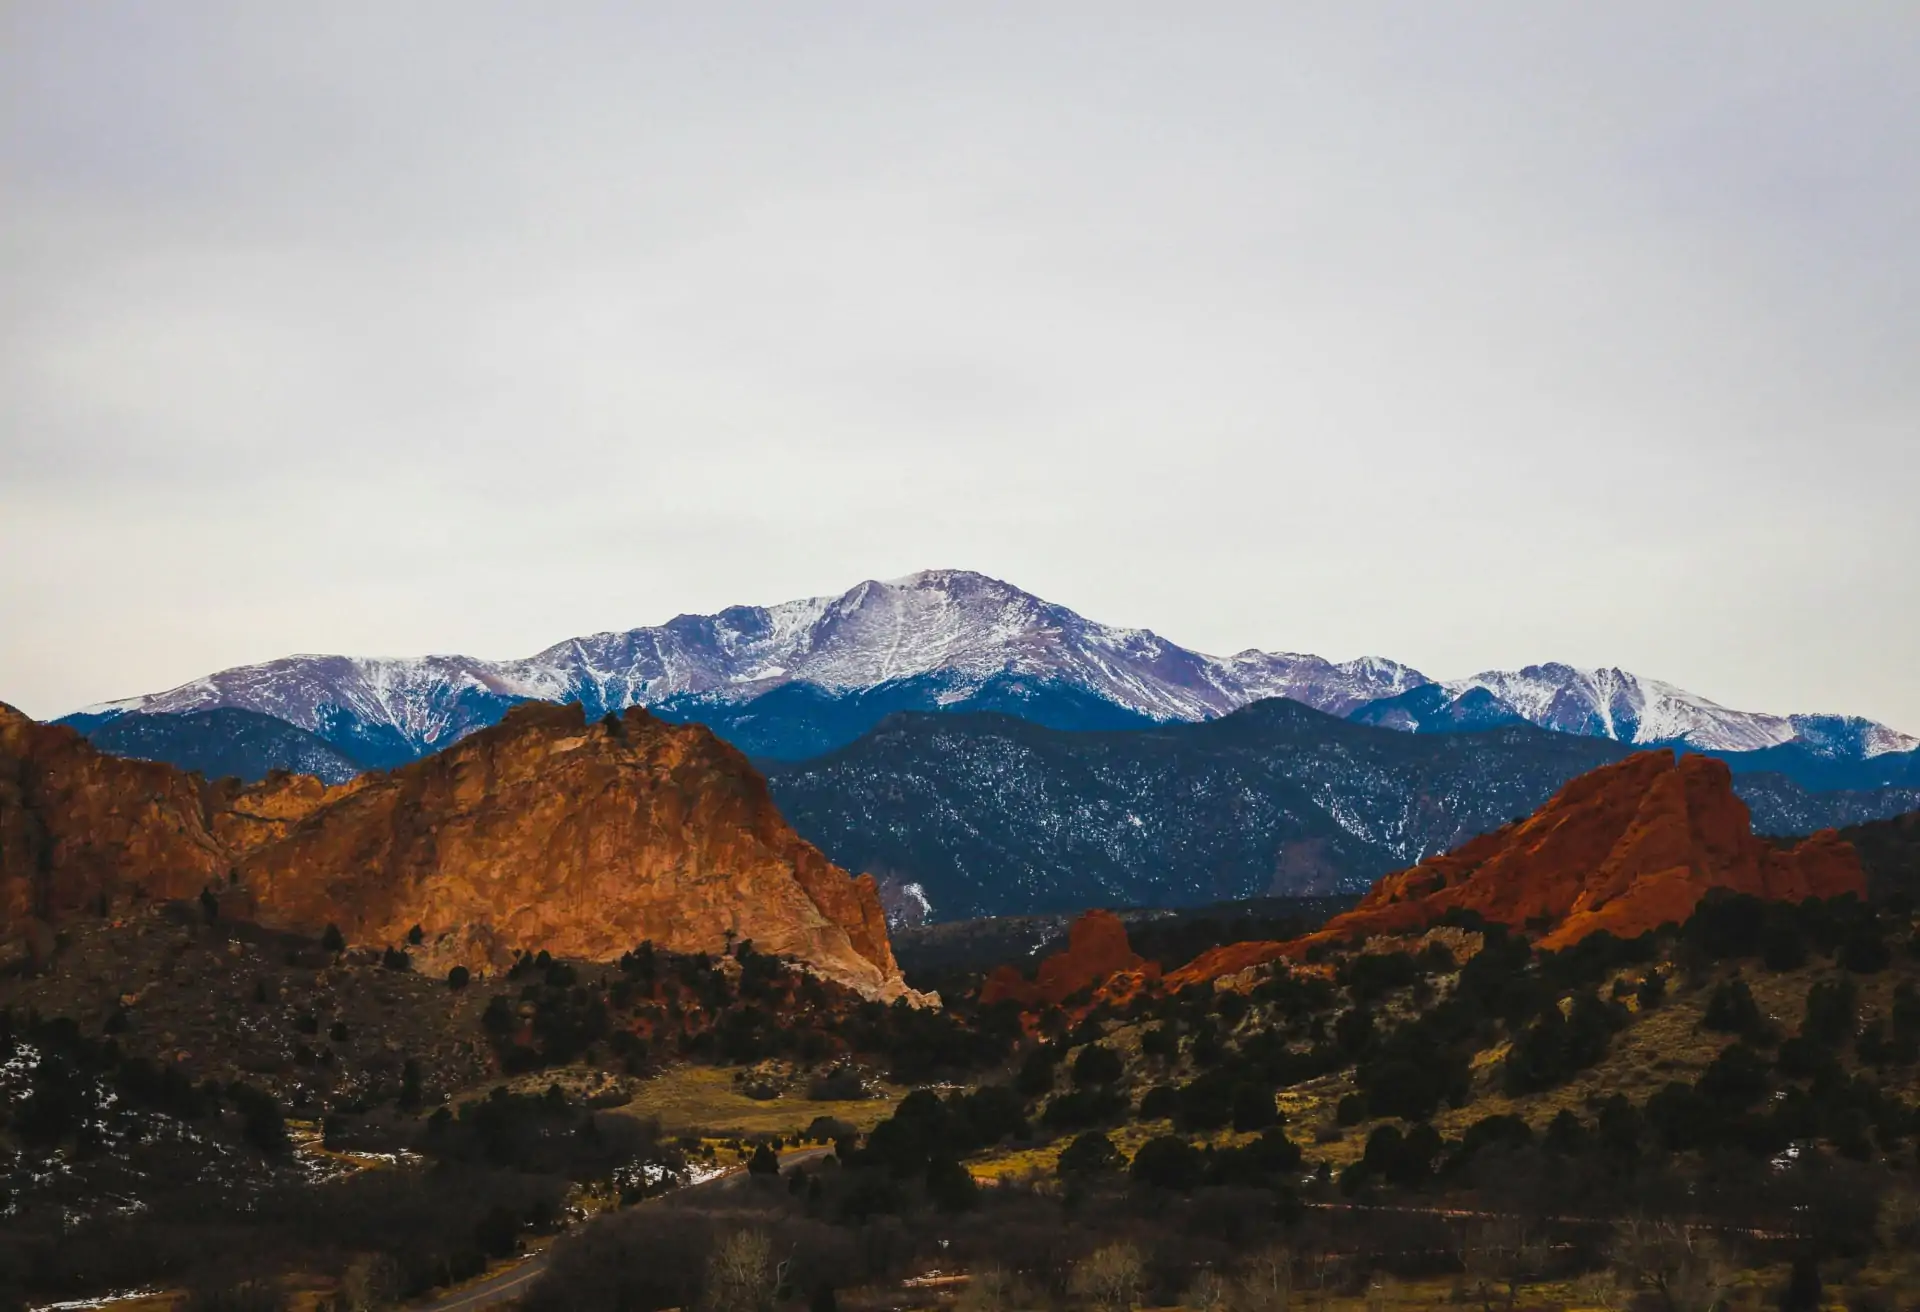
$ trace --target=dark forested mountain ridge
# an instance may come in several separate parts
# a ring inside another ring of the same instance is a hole
[[[935,673],[894,680],[869,688],[837,692],[809,682],[785,683],[742,703],[717,694],[687,694],[667,699],[650,709],[668,721],[703,723],[752,757],[783,761],[804,760],[848,745],[893,713],[907,712],[946,713],[1001,712],[1048,728],[1073,731],[1151,728],[1157,720],[1066,682],[1005,672],[977,682]]]
[[[364,770],[364,764],[317,735],[272,716],[235,707],[218,707],[206,710],[178,713],[134,713],[116,717],[83,730],[90,741],[101,750],[117,756],[165,762],[212,779],[235,776],[251,784],[277,768],[315,776],[328,783],[341,783]]]
[[[1185,905],[1262,895],[1357,892],[1378,876],[1532,810],[1567,779],[1627,753],[1617,743],[1510,726],[1478,734],[1416,735],[1355,724],[1274,698],[1214,721],[1121,733],[1062,733],[1000,715],[898,715],[846,749],[812,761],[770,768],[774,797],[796,828],[842,863],[919,885],[939,918],[1052,911],[1091,905]]]
[[[1626,756],[1632,749],[1608,739],[1548,732],[1524,723],[1449,734],[1409,733],[1357,724],[1273,698],[1214,721],[1115,733],[1053,731],[1002,715],[899,715],[841,751],[808,762],[766,763],[775,799],[797,829],[842,865],[919,887],[936,919],[1065,911],[1089,905],[1176,906],[1256,896],[1359,892],[1373,880],[1532,811],[1575,775]],[[1801,833],[1865,821],[1920,806],[1920,793],[1889,789],[1821,794],[1777,774],[1746,774],[1735,779],[1758,833]]]

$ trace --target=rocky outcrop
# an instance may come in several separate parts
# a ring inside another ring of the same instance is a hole
[[[208,827],[206,790],[197,778],[166,765],[103,755],[71,729],[40,724],[0,703],[0,936],[24,929],[30,919],[44,926],[133,897],[173,898],[196,895],[205,886],[227,883],[231,856]]]
[[[1061,1004],[1076,994],[1100,985],[1116,975],[1137,974],[1143,978],[1157,977],[1160,967],[1133,952],[1123,922],[1110,911],[1096,909],[1085,912],[1070,925],[1068,947],[1041,960],[1033,980],[1028,980],[1013,966],[998,967],[983,983],[980,998],[983,1005],[1011,999],[1025,1009]]]
[[[1687,918],[1708,890],[1721,888],[1769,899],[1796,900],[1866,892],[1865,876],[1854,848],[1828,830],[1790,847],[1775,847],[1753,836],[1747,806],[1734,794],[1728,765],[1710,757],[1644,752],[1590,772],[1570,782],[1532,816],[1378,881],[1361,903],[1312,935],[1289,943],[1233,944],[1205,955],[1169,976],[1174,985],[1219,977],[1261,961],[1302,956],[1315,943],[1415,932],[1455,909],[1537,934],[1541,947],[1558,950],[1602,929],[1626,938]]]
[[[253,786],[210,785],[165,765],[102,756],[70,730],[36,724],[8,708],[0,719],[0,932],[53,922],[119,899],[188,897],[214,887],[224,902],[269,925],[312,933],[334,923],[355,943],[397,944],[419,925],[429,961],[501,962],[523,947],[583,958],[614,958],[644,939],[679,952],[717,952],[748,938],[762,951],[789,956],[869,997],[891,999],[908,993],[893,958],[874,882],[836,868],[785,824],[746,758],[698,725],[666,725],[639,708],[590,724],[579,707],[530,704],[436,756],[330,787],[303,776],[274,775]]]

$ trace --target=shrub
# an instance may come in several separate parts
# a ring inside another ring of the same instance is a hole
[[[1886,969],[1892,962],[1892,953],[1878,929],[1870,924],[1864,924],[1855,927],[1842,942],[1838,958],[1839,967],[1850,972],[1860,974],[1876,974]]]
[[[1342,1181],[1343,1187],[1350,1190],[1371,1179],[1377,1178],[1404,1187],[1419,1185],[1430,1177],[1443,1146],[1438,1134],[1430,1124],[1421,1123],[1404,1136],[1397,1127],[1390,1125],[1380,1126],[1370,1134],[1363,1158],[1348,1170]]]
[[[1641,1011],[1650,1011],[1656,1009],[1664,1003],[1666,996],[1667,980],[1658,970],[1647,974],[1641,981],[1635,991],[1637,1004]]]
[[[1540,1091],[1562,1084],[1571,1076],[1598,1063],[1605,1056],[1612,1033],[1624,1021],[1617,1004],[1605,1003],[1592,993],[1576,994],[1569,1014],[1563,1016],[1558,1007],[1551,1007],[1531,1026],[1515,1038],[1503,1070],[1503,1083],[1510,1096]]]
[[[471,976],[468,968],[463,965],[456,965],[450,969],[447,980],[449,988],[456,991],[463,990],[468,986]]]
[[[970,1172],[952,1157],[937,1157],[929,1163],[926,1176],[927,1194],[938,1210],[949,1213],[962,1211],[972,1207],[977,1203],[978,1188]]]
[[[1111,1086],[1123,1076],[1123,1067],[1119,1054],[1097,1043],[1087,1045],[1081,1049],[1072,1066],[1071,1073],[1072,1082],[1077,1089]]]
[[[1178,1090],[1172,1085],[1158,1085],[1148,1090],[1139,1103],[1137,1119],[1144,1120],[1171,1119],[1176,1113],[1179,1102]]]
[[[1149,1140],[1136,1153],[1130,1169],[1130,1175],[1134,1182],[1148,1187],[1188,1193],[1201,1182],[1204,1168],[1203,1156],[1186,1139],[1168,1134]]]
[[[1827,1047],[1836,1047],[1854,1037],[1857,1020],[1857,991],[1850,977],[1843,976],[1817,981],[1809,991],[1801,1034],[1812,1041]]]
[[[1055,1170],[1063,1177],[1086,1177],[1111,1173],[1126,1165],[1126,1159],[1105,1134],[1097,1131],[1091,1131],[1079,1134],[1060,1155]]]
[[[1232,1121],[1235,1095],[1243,1077],[1236,1070],[1218,1068],[1202,1074],[1179,1089],[1174,1118],[1180,1129],[1191,1131],[1210,1131],[1226,1127]]]
[[[1209,1185],[1252,1187],[1281,1187],[1289,1185],[1302,1164],[1302,1151],[1278,1127],[1267,1130],[1257,1139],[1241,1146],[1218,1148],[1208,1158],[1205,1179]]]
[[[1273,1093],[1262,1086],[1250,1083],[1239,1086],[1235,1091],[1232,1106],[1232,1128],[1238,1132],[1260,1131],[1278,1125],[1281,1119]]]
[[[1122,1117],[1127,1107],[1125,1097],[1111,1088],[1097,1087],[1075,1090],[1054,1096],[1048,1103],[1041,1117],[1043,1124],[1053,1130],[1071,1130],[1105,1123]]]
[[[1343,1013],[1336,1019],[1334,1027],[1334,1041],[1341,1051],[1351,1056],[1357,1056],[1364,1051],[1373,1038],[1375,1027],[1372,1014],[1363,1006],[1357,1006]]]
[[[1755,1051],[1743,1042],[1736,1042],[1721,1052],[1695,1083],[1698,1094],[1721,1107],[1723,1113],[1745,1110],[1764,1097],[1769,1088],[1768,1065]]]
[[[1782,973],[1800,969],[1805,963],[1808,953],[1805,937],[1799,926],[1788,914],[1776,911],[1762,930],[1760,946],[1762,963],[1771,972]]]
[[[1735,976],[1716,985],[1710,996],[1701,1021],[1704,1028],[1716,1032],[1740,1035],[1753,1035],[1762,1029],[1764,1022],[1745,979]]]
[[[1037,1098],[1051,1092],[1054,1085],[1055,1071],[1060,1055],[1059,1051],[1051,1045],[1042,1045],[1028,1053],[1015,1080],[1015,1089],[1028,1098]]]
[[[867,1097],[867,1091],[858,1069],[842,1066],[810,1081],[807,1087],[806,1096],[809,1101],[843,1101],[862,1100]]]
[[[515,1022],[514,1008],[506,995],[497,994],[492,996],[482,1015],[482,1026],[489,1034],[498,1038],[506,1035],[513,1029]]]

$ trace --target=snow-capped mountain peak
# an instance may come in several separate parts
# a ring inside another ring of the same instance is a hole
[[[987,574],[932,568],[890,580],[863,581],[842,594],[675,617],[664,624],[569,638],[529,657],[501,662],[457,655],[377,659],[307,654],[218,672],[166,692],[93,706],[71,719],[94,724],[127,711],[176,712],[231,705],[272,715],[318,734],[369,763],[390,764],[429,751],[497,718],[517,700],[580,701],[593,715],[687,696],[736,704],[790,683],[807,683],[832,694],[856,694],[914,679],[934,679],[937,703],[963,702],[990,683],[1012,679],[1059,688],[1159,721],[1199,721],[1266,697],[1287,697],[1336,716],[1434,683],[1418,670],[1378,656],[1335,662],[1310,654],[1246,650],[1221,658],[1188,649],[1145,629],[1104,625]],[[1873,722],[1840,716],[1782,716],[1733,711],[1683,689],[1614,668],[1586,669],[1550,662],[1440,684],[1452,699],[1479,688],[1526,720],[1549,729],[1634,743],[1682,741],[1707,750],[1749,750],[1800,740],[1841,758],[1910,750],[1917,741]]]
[[[1799,742],[1832,759],[1858,759],[1920,747],[1920,740],[1863,718],[1826,715],[1782,715],[1734,710],[1674,685],[1614,668],[1582,669],[1558,662],[1527,666],[1517,671],[1487,671],[1442,685],[1456,697],[1471,689],[1484,689],[1532,723],[1556,731],[1609,738],[1631,744],[1681,743],[1708,751],[1742,752]]]

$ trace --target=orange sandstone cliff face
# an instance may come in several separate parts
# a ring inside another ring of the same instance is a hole
[[[71,729],[40,724],[0,703],[0,937],[25,927],[31,921],[51,923],[135,896],[170,898],[193,896],[209,884],[225,883],[231,864],[227,851],[208,826],[206,789],[195,778],[168,765],[104,756]]]
[[[615,722],[587,723],[580,708],[529,703],[496,725],[420,762],[330,787],[309,778],[278,776],[253,786],[207,785],[168,766],[104,756],[73,733],[0,708],[0,935],[137,897],[189,897],[210,886],[262,923],[312,933],[336,923],[353,943],[392,944],[420,925],[430,961],[501,962],[522,947],[582,958],[613,958],[647,938],[668,950],[717,952],[744,938],[877,999],[906,995],[871,877],[851,878],[789,829],[744,757],[700,726],[669,726],[635,707]]]
[[[1865,876],[1855,850],[1828,830],[1790,849],[1776,849],[1752,836],[1748,808],[1733,792],[1729,767],[1713,758],[1659,751],[1640,753],[1572,780],[1531,817],[1380,880],[1358,906],[1306,938],[1285,944],[1234,944],[1204,955],[1168,977],[1175,986],[1212,978],[1284,956],[1296,958],[1317,942],[1416,932],[1453,909],[1472,910],[1489,920],[1540,933],[1540,946],[1559,950],[1601,929],[1630,938],[1669,922],[1683,922],[1710,888],[1724,888],[1769,899],[1793,900],[1866,892]]]

